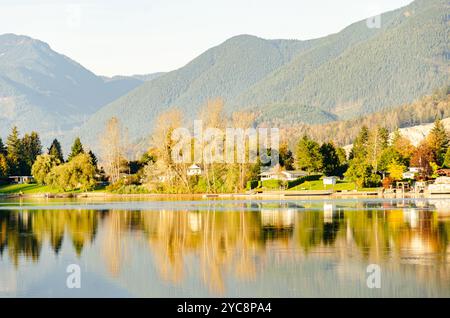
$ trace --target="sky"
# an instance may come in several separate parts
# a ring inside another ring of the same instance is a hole
[[[409,4],[412,0],[212,0],[34,0],[0,0],[0,34],[11,33],[26,35],[36,38],[48,43],[54,50],[70,57],[98,75],[107,76],[141,74],[173,70],[181,67],[206,50],[223,42],[230,37],[241,34],[250,34],[269,39],[296,39],[303,40],[320,37],[337,32],[352,23]]]

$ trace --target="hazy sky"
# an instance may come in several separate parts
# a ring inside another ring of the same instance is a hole
[[[337,32],[351,23],[409,4],[412,0],[212,0],[43,0],[0,0],[0,33],[12,33],[28,35],[46,42],[55,50],[72,58],[99,75],[131,74],[173,70],[182,66],[204,51],[238,34],[253,34],[264,38],[303,39],[314,38]]]

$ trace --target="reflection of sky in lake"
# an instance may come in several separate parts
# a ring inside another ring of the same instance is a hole
[[[317,199],[313,200],[268,200],[238,201],[224,200],[100,202],[78,200],[6,202],[0,203],[0,296],[87,297],[93,296],[108,297],[136,296],[141,297],[207,297],[211,296],[250,297],[324,297],[332,296],[382,297],[450,296],[450,207],[447,199],[395,199],[341,200]],[[366,288],[366,266],[373,263],[380,264],[382,271],[382,288],[378,290]],[[66,289],[66,267],[73,263],[80,264],[82,275],[82,289]]]

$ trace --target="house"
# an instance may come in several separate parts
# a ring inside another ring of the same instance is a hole
[[[438,177],[432,185],[431,183],[428,187],[430,194],[450,194],[450,177],[444,177],[446,176],[442,177]]]
[[[197,164],[192,164],[188,169],[187,171],[187,175],[190,176],[201,175],[202,173],[202,169]]]
[[[418,167],[409,167],[408,171],[403,173],[402,177],[404,178],[402,179],[415,179],[415,176],[421,172],[422,170],[422,168]]]
[[[403,179],[415,179],[416,172],[415,174],[415,172],[407,171],[408,172],[404,172],[402,175]]]
[[[335,176],[328,176],[327,178],[327,176],[323,178],[323,184],[326,185],[335,185],[337,181],[338,178]]]
[[[274,169],[273,169],[262,172],[260,175],[261,181],[271,180],[290,181],[296,180],[301,177],[308,175],[306,172],[302,171],[297,171],[293,170],[289,171],[282,171]]]
[[[25,184],[32,183],[34,182],[34,178],[31,176],[10,176],[9,178],[12,183],[19,184]]]

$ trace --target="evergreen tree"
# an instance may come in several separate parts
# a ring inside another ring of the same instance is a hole
[[[71,149],[71,153],[69,154],[68,161],[72,160],[73,158],[82,153],[84,153],[84,150],[81,141],[79,137],[77,137],[74,141],[74,142]]]
[[[7,150],[3,142],[2,138],[0,138],[0,154],[3,154],[5,157],[7,154]]]
[[[6,156],[2,153],[0,153],[0,178],[6,178],[8,175],[9,169]]]
[[[367,127],[368,126],[363,126],[360,131],[353,144],[353,147],[350,153],[350,159],[359,158],[366,158],[367,156],[367,149],[369,137],[369,131]]]
[[[53,156],[59,160],[59,162],[63,163],[64,161],[61,145],[57,139],[54,139],[49,149],[48,150],[48,154]]]
[[[323,173],[327,176],[330,176],[339,174],[339,169],[341,165],[340,159],[333,143],[331,142],[327,142],[329,143],[325,143],[320,147],[320,151],[322,158]]]
[[[31,169],[37,157],[42,153],[42,149],[41,142],[39,136],[35,131],[30,134],[25,134],[22,140],[23,159],[22,166],[22,173],[28,175],[31,173]]]
[[[90,150],[89,150],[88,154],[91,160],[91,162],[97,169],[98,165],[98,161],[97,158],[94,153]]]
[[[9,175],[22,175],[22,168],[24,160],[21,138],[20,140],[19,136],[19,132],[17,127],[15,126],[12,130],[11,134],[7,137],[7,157],[9,169]]]
[[[297,146],[296,153],[296,157],[295,164],[298,169],[304,170],[308,172],[316,172],[322,170],[322,156],[320,152],[320,147],[318,143],[310,139],[306,135],[302,138],[301,138]]]
[[[445,168],[449,168],[450,170],[450,146],[447,150],[444,160],[443,167]]]
[[[440,120],[436,120],[433,128],[427,138],[427,141],[429,146],[433,152],[437,164],[440,166],[443,164],[446,153],[449,146],[449,137],[447,132],[445,128]]]

